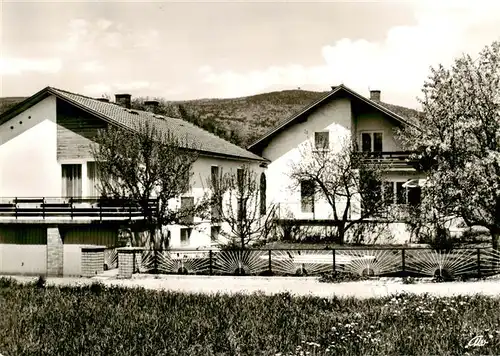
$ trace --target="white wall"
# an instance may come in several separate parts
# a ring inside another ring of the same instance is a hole
[[[400,144],[395,137],[395,129],[397,126],[394,120],[389,119],[381,113],[373,112],[359,114],[355,119],[356,121],[356,137],[359,147],[361,147],[361,132],[383,132],[383,141],[382,143],[383,151],[401,151],[402,149]]]
[[[56,158],[57,133],[56,114],[56,97],[48,97],[0,126],[0,197],[37,197],[41,196],[56,197],[61,195],[61,176],[60,167]]]
[[[268,205],[278,202],[291,211],[299,218],[312,218],[313,214],[300,212],[300,190],[290,178],[290,174],[293,164],[301,160],[303,151],[314,144],[314,132],[329,130],[330,134],[329,140],[333,151],[339,150],[339,143],[344,141],[350,134],[352,125],[351,102],[347,99],[334,99],[311,113],[306,121],[294,125],[275,136],[263,152],[263,157],[272,161],[269,165],[267,171],[267,199]],[[318,210],[326,218],[328,214],[326,206],[318,206]]]
[[[223,174],[233,172],[236,174],[236,170],[244,165],[247,165],[258,174],[258,178],[260,178],[260,173],[266,169],[259,167],[260,162],[250,162],[241,160],[204,156],[200,156],[197,161],[193,164],[193,174],[190,192],[183,195],[195,197],[195,202],[203,197],[209,190],[209,181],[211,177],[211,166],[219,166],[219,171]],[[184,226],[178,225],[167,226],[167,228],[171,235],[170,246],[174,248],[208,246],[211,244],[211,228],[212,224],[210,220],[202,220],[199,218],[195,218],[196,225],[193,228],[188,246],[181,246],[180,230]],[[174,207],[180,207],[180,198],[174,202]],[[223,229],[227,231],[227,226],[222,226]]]
[[[63,276],[81,276],[81,255],[82,257],[81,250],[82,246],[87,246],[89,245],[65,244],[63,244]]]
[[[11,244],[0,244],[0,274],[17,274],[38,275],[46,273],[46,267],[47,249],[46,245]]]

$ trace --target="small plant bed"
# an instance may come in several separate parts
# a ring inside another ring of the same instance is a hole
[[[319,277],[319,281],[323,283],[333,283],[350,282],[368,280],[376,278],[363,275],[345,272],[338,272],[332,273],[334,272],[330,273],[326,273],[322,275]]]
[[[275,241],[260,247],[260,249],[267,250],[295,249],[312,250],[320,250],[325,249],[329,250],[334,249],[366,249],[403,248],[408,247],[408,245],[400,244],[379,244],[375,245],[371,244],[367,245],[353,244],[337,244],[333,243],[307,242],[291,242]],[[423,248],[427,246],[425,243],[420,246]]]

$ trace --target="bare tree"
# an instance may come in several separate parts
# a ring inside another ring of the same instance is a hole
[[[274,214],[275,210],[274,206],[266,207],[265,194],[265,176],[260,176],[247,165],[243,167],[225,174],[221,171],[218,177],[213,177],[210,184],[213,198],[212,202],[214,214],[219,222],[226,226],[229,230],[222,229],[221,234],[227,239],[226,246],[231,247],[246,248],[249,244],[268,241],[267,240],[274,231],[275,226],[274,221],[275,216]]]
[[[347,231],[354,226],[370,218],[387,213],[387,207],[382,198],[382,169],[380,164],[365,154],[358,151],[355,143],[348,140],[341,142],[339,152],[333,152],[330,148],[318,149],[306,144],[301,150],[301,160],[291,165],[290,175],[293,183],[293,189],[299,188],[305,191],[312,209],[318,199],[324,200],[331,209],[332,221],[336,228],[336,240],[340,243],[344,243]]]
[[[144,219],[136,221],[132,224],[135,235],[135,244],[145,243],[156,250],[168,247],[168,237],[164,236],[162,227],[181,222],[194,215],[201,216],[206,212],[209,202],[207,198],[203,197],[189,207],[180,209],[175,203],[175,199],[189,191],[193,165],[199,156],[194,145],[186,139],[175,138],[172,133],[162,131],[150,122],[137,123],[135,130],[122,129],[111,125],[106,129],[99,131],[91,148],[96,164],[96,169],[98,177],[98,187],[103,197],[108,197],[118,199],[127,199],[139,205]],[[150,203],[152,198],[157,199],[158,209],[152,209]],[[147,233],[146,238],[138,236],[143,232]]]

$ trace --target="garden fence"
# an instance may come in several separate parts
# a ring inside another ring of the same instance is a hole
[[[138,272],[145,273],[224,275],[238,275],[313,276],[329,273],[347,273],[365,276],[427,276],[480,277],[500,273],[500,253],[492,248],[477,247],[479,248],[459,248],[448,251],[437,251],[425,248],[354,248],[318,249],[220,250],[170,250],[164,251],[144,250],[139,257]],[[109,254],[107,258],[116,260],[116,256]]]

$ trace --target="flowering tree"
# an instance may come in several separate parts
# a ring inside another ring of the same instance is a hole
[[[482,226],[488,228],[492,237],[492,246],[497,250],[500,233],[500,41],[484,48],[476,60],[466,54],[456,60],[451,68],[439,67],[431,69],[431,73],[423,88],[423,97],[421,101],[423,112],[418,129],[409,127],[402,131],[401,138],[407,149],[417,151],[421,169],[428,174],[427,186],[423,198],[423,205],[431,208],[434,215],[450,218],[459,217],[469,226]]]

